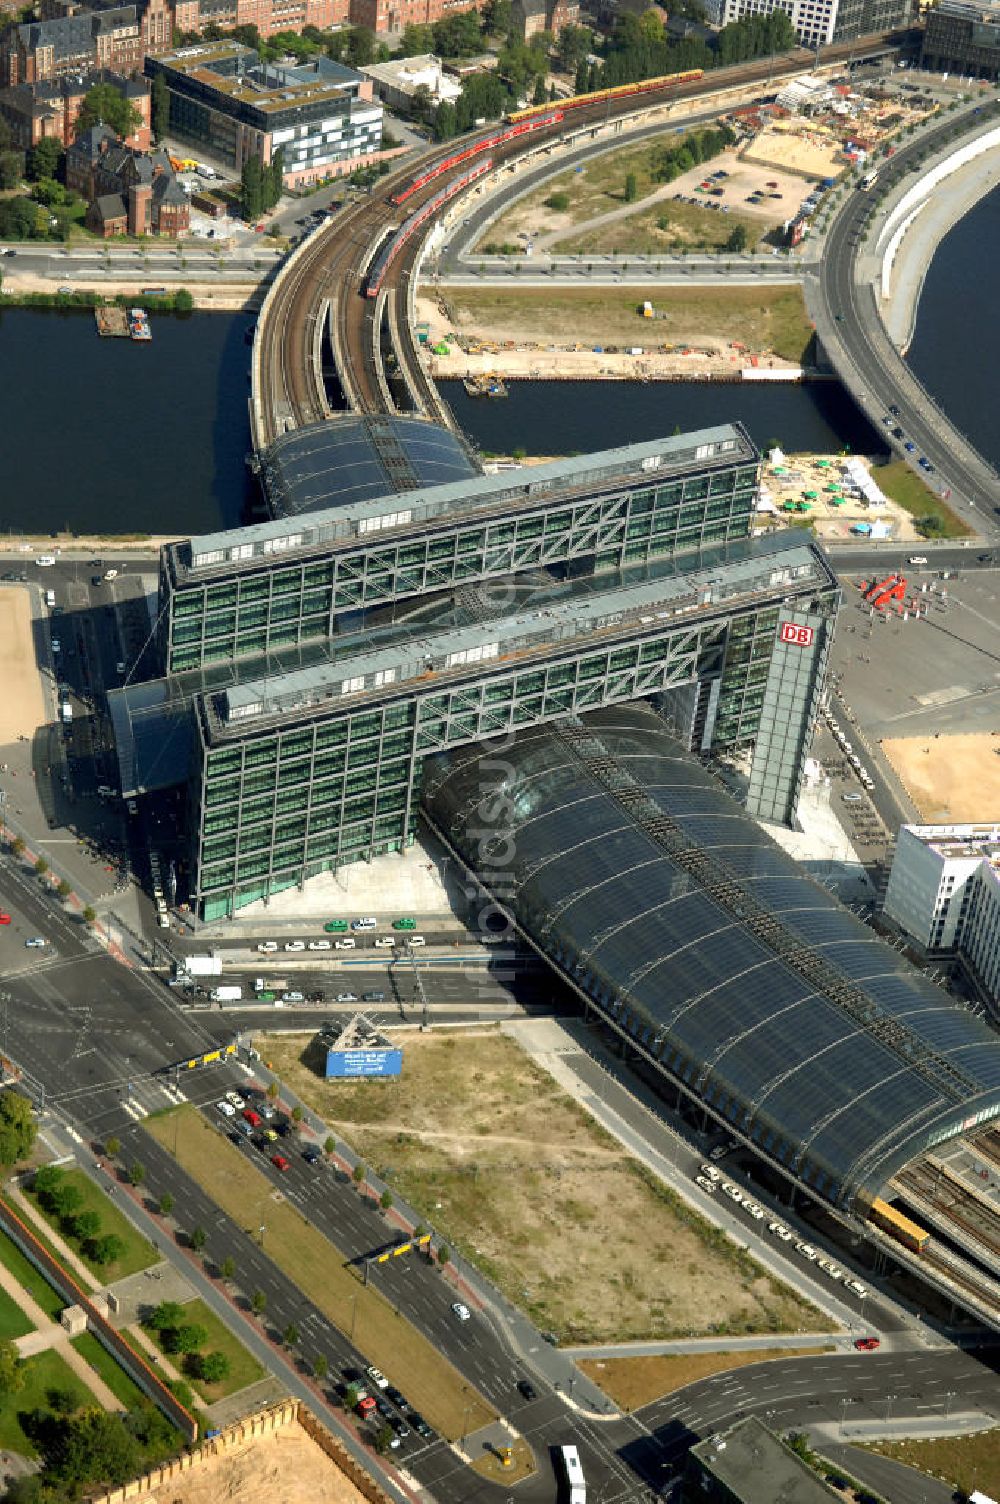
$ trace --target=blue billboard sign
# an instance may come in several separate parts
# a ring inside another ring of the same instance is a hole
[[[327,1078],[341,1078],[395,1076],[401,1075],[402,1059],[402,1049],[331,1049],[327,1051],[325,1074]]]

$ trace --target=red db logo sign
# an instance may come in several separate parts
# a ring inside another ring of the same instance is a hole
[[[801,647],[811,646],[814,640],[814,629],[810,627],[797,625],[789,622],[784,622],[780,624],[779,640],[784,643]]]

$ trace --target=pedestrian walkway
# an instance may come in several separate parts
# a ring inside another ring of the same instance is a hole
[[[780,1350],[837,1346],[849,1351],[852,1345],[849,1338],[826,1332],[795,1334],[783,1333],[736,1337],[713,1337],[614,1344],[603,1344],[568,1347],[561,1349],[575,1360],[584,1359],[611,1359],[667,1355],[694,1354],[705,1352],[732,1352],[776,1349]]]
[[[59,1322],[53,1321],[4,1264],[0,1264],[0,1287],[19,1307],[28,1320],[33,1323],[34,1330],[16,1339],[14,1344],[20,1357],[25,1360],[47,1350],[54,1350],[93,1394],[103,1408],[110,1410],[123,1408],[118,1399],[97,1373],[72,1346],[68,1334]]]
[[[100,1290],[102,1286],[85,1264],[47,1220],[43,1218],[35,1207],[14,1182],[10,1180],[5,1187],[21,1218],[40,1236],[41,1241],[50,1244],[60,1260],[82,1286],[87,1294]]]

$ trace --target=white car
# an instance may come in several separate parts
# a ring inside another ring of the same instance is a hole
[[[425,936],[414,934],[406,937],[411,948],[423,948],[426,944]]]
[[[55,565],[56,561],[55,557],[50,555],[42,555],[37,558],[36,563],[39,567],[51,567]]]
[[[700,1174],[695,1176],[695,1183],[700,1186],[703,1190],[713,1194],[717,1192],[718,1188],[717,1183]]]
[[[54,654],[59,654],[61,651],[61,642],[59,638],[53,637],[51,640],[51,649]]]
[[[285,942],[283,947],[285,952],[301,952],[306,950],[306,942],[299,940],[292,940],[294,941]]]
[[[769,1223],[769,1231],[781,1240],[786,1242],[791,1241],[793,1235],[780,1221],[774,1220]]]
[[[740,1189],[734,1183],[724,1183],[722,1189],[730,1198],[738,1204],[742,1204],[743,1200],[743,1195]]]
[[[703,1176],[714,1182],[721,1182],[721,1172],[712,1165],[708,1164],[702,1164],[699,1173]]]
[[[332,947],[332,941],[325,940],[316,940],[309,942],[307,947],[309,951],[329,951]]]
[[[256,947],[258,953],[272,953],[277,952],[278,948],[277,942],[273,941],[259,942]]]
[[[763,1209],[755,1203],[748,1201],[744,1201],[744,1210],[748,1212],[755,1220],[761,1221],[764,1217]]]
[[[833,1261],[826,1259],[820,1259],[817,1266],[830,1278],[835,1281],[839,1281],[843,1276],[844,1271],[839,1268]]]
[[[799,1241],[795,1246],[798,1253],[810,1262],[818,1261],[819,1255],[816,1249],[804,1241]]]
[[[375,948],[393,948],[395,943],[394,938],[389,935],[384,937],[376,937],[374,944]]]
[[[235,1118],[235,1109],[229,1101],[225,1100],[220,1100],[216,1105],[218,1111],[228,1118]]]
[[[928,564],[928,559],[926,556],[916,555],[908,558],[908,564],[916,566],[924,566]],[[39,563],[41,564],[43,560],[39,559]]]
[[[349,937],[344,939],[340,939],[335,942],[335,949],[340,950],[348,950],[356,948],[356,943],[354,939]]]
[[[345,992],[337,995],[336,1001],[341,1004],[354,1002],[358,1001],[356,995],[351,992]]]
[[[849,1290],[863,1299],[868,1295],[867,1288],[855,1280],[847,1280],[845,1283],[845,1289]]]
[[[242,1111],[247,1105],[245,1100],[237,1091],[230,1091],[225,1093],[225,1099],[234,1109]]]
[[[471,1318],[471,1313],[468,1307],[464,1303],[458,1302],[454,1302],[451,1307],[452,1311],[460,1321],[467,1321]]]
[[[28,948],[42,948],[47,944],[44,938],[35,936],[37,937],[30,937],[25,940],[25,946]]]
[[[380,1390],[384,1390],[388,1388],[388,1381],[384,1375],[377,1367],[370,1366],[365,1369],[366,1376],[374,1386]]]

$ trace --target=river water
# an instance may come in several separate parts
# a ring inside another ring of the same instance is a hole
[[[0,312],[0,388],[3,392],[6,441],[0,495],[0,528],[9,532],[186,533],[239,524],[256,495],[243,460],[250,445],[247,412],[250,316],[215,313],[154,317],[152,344],[98,338],[90,311],[12,309]],[[776,441],[785,449],[877,451],[882,443],[838,383],[776,384],[514,382],[507,400],[469,399],[459,381],[441,385],[461,427],[483,453],[571,454],[740,419],[761,447]],[[1000,189],[981,201],[943,240],[926,277],[910,359],[920,378],[993,464],[1000,464],[1000,438],[991,355],[1000,342],[1000,299],[993,293],[992,258],[1000,238]],[[975,308],[975,347],[970,344],[969,312]]]
[[[253,319],[239,314],[160,315],[152,318],[152,343],[98,337],[91,310],[9,309],[0,312],[0,390],[3,394],[3,448],[0,527],[5,532],[182,533],[238,524],[252,492],[244,460],[249,444],[247,405],[250,349],[243,338]]]

